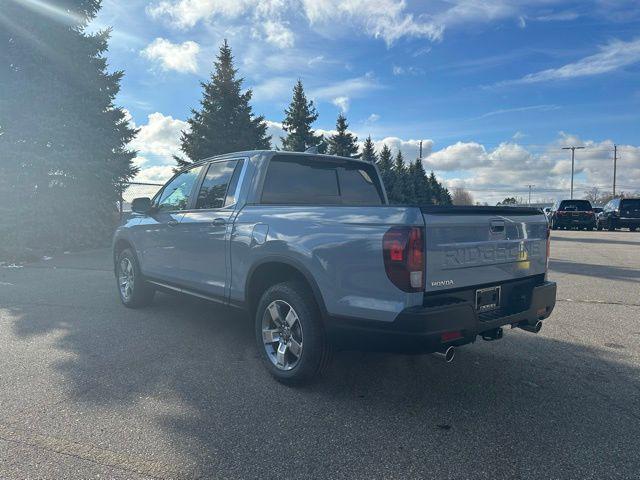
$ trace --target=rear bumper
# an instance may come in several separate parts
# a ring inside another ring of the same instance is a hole
[[[478,314],[473,303],[467,299],[444,305],[411,307],[401,312],[393,323],[340,318],[329,319],[328,332],[331,343],[339,348],[364,350],[414,352],[428,353],[439,350],[445,345],[458,346],[473,342],[479,334],[506,325],[515,326],[522,323],[535,324],[537,320],[546,319],[554,309],[556,298],[556,283],[546,281],[529,289],[530,295],[527,294],[528,304],[518,311],[510,311],[504,314],[500,311]],[[462,335],[453,341],[442,342],[442,333],[458,331]],[[523,288],[517,285],[518,294]]]
[[[590,227],[595,227],[596,223],[595,218],[588,219],[584,219],[560,218],[557,217],[555,220],[555,225],[561,227],[569,226]]]

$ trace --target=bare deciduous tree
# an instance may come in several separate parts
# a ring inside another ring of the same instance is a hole
[[[462,187],[457,187],[453,189],[452,198],[452,203],[455,205],[474,205],[474,200],[470,192]]]

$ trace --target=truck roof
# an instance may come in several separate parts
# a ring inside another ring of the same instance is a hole
[[[296,156],[321,157],[329,159],[337,159],[365,164],[371,164],[369,162],[355,158],[337,156],[333,155],[314,153],[299,152],[275,150],[252,150],[246,151],[232,152],[205,158],[194,162],[188,167],[206,162],[241,156],[244,157],[250,157],[258,155],[262,155],[266,157],[272,157],[276,155],[281,156]]]

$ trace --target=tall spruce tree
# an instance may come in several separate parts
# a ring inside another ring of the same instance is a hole
[[[447,188],[442,185],[437,179],[433,171],[431,171],[428,180],[430,186],[433,193],[434,203],[441,205],[452,205],[452,200],[451,195]]]
[[[363,146],[362,153],[360,159],[373,163],[377,163],[377,156],[375,150],[374,143],[369,135],[365,140]]]
[[[237,70],[234,66],[232,51],[225,39],[214,62],[214,70],[209,81],[201,84],[203,91],[200,110],[192,109],[192,116],[187,120],[191,131],[183,131],[181,138],[181,149],[187,158],[175,157],[179,167],[183,167],[194,161],[216,155],[237,151],[271,148],[271,137],[267,135],[267,126],[263,116],[255,116],[249,103],[252,97],[252,91],[248,90],[242,93],[243,78],[237,78]]]
[[[281,137],[282,145],[284,150],[302,152],[310,147],[317,146],[322,153],[326,148],[326,142],[323,135],[315,135],[311,127],[318,117],[313,101],[307,101],[302,83],[299,79],[294,87],[292,100],[289,107],[285,111],[285,118],[282,124],[283,128],[287,133],[287,137]]]
[[[400,204],[407,203],[410,199],[409,197],[410,193],[407,187],[407,169],[404,163],[404,159],[401,151],[398,151],[393,165],[391,183],[389,191],[390,202]]]
[[[415,203],[423,205],[433,204],[434,200],[433,196],[432,189],[420,158],[418,158],[411,164],[409,181],[412,185]]]
[[[344,115],[341,113],[337,116],[336,127],[337,133],[330,136],[327,142],[328,144],[328,153],[331,155],[354,158],[359,158],[357,141],[358,141],[357,137],[348,132],[348,124]]]
[[[394,176],[393,167],[392,153],[389,147],[384,143],[379,156],[377,164],[386,191],[390,201],[391,201],[390,195],[390,191]]]
[[[123,71],[108,72],[105,54],[108,48],[109,29],[88,33],[85,28],[100,10],[100,0],[49,0],[44,8],[35,8],[27,2],[5,1],[0,8],[0,86],[0,194],[2,207],[11,207],[8,215],[0,214],[0,236],[3,240],[0,249],[8,250],[9,243],[24,248],[71,248],[99,243],[109,238],[116,219],[119,181],[130,179],[137,171],[132,163],[135,153],[126,147],[137,131],[130,127],[125,111],[113,104],[119,89]]]

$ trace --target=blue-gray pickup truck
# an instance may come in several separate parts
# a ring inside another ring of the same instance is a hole
[[[475,341],[478,336],[486,340],[501,339],[504,325],[537,333],[555,306],[556,284],[546,279],[549,253],[549,228],[545,216],[539,209],[515,207],[482,207],[389,205],[376,165],[359,160],[315,154],[273,151],[252,151],[223,155],[195,163],[173,176],[153,199],[139,198],[132,202],[132,214],[116,231],[113,243],[115,273],[120,298],[127,307],[141,307],[152,301],[155,290],[177,291],[247,310],[255,322],[255,339],[265,367],[280,381],[291,384],[305,382],[319,373],[335,347],[439,354],[450,362],[455,348]]]

